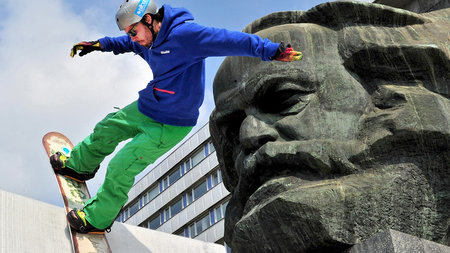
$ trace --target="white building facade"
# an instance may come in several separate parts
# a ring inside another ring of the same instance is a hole
[[[129,199],[116,221],[200,240],[224,245],[224,221],[225,209],[231,196],[224,186],[215,151],[209,132],[209,125],[206,124],[179,146],[132,187],[128,195]]]

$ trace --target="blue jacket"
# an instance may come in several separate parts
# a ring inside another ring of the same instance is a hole
[[[113,38],[106,37],[99,40],[104,50],[119,54],[129,52],[133,52],[139,55],[149,64],[153,74],[153,79],[148,83],[147,87],[139,92],[138,107],[143,114],[161,123],[178,126],[194,126],[197,121],[200,107],[203,102],[205,85],[205,58],[211,56],[249,56],[258,57],[267,62],[270,57],[274,56],[279,45],[256,35],[216,28],[202,26],[192,22],[186,22],[193,20],[193,15],[183,8],[173,8],[168,5],[164,5],[164,16],[159,33],[151,48],[146,48],[132,41],[128,35]]]

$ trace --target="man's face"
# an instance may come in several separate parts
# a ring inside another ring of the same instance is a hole
[[[133,24],[125,28],[125,32],[131,37],[132,41],[136,42],[145,47],[150,47],[153,42],[153,39],[151,31],[145,25],[140,22]],[[135,36],[130,35],[135,33]]]

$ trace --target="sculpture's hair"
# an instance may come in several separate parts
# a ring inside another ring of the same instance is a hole
[[[419,83],[431,91],[435,92],[449,98],[450,76],[450,62],[448,51],[445,47],[445,41],[439,44],[429,42],[429,40],[417,39],[411,45],[411,40],[407,41],[402,40],[392,41],[392,37],[402,29],[412,35],[415,31],[411,26],[434,22],[433,15],[420,14],[379,4],[360,2],[335,1],[322,4],[307,11],[290,11],[273,13],[256,20],[244,28],[244,32],[253,33],[276,26],[285,24],[310,23],[323,26],[342,34],[339,38],[339,50],[344,66],[359,77],[370,93],[380,84],[396,80],[401,80],[410,85]],[[366,37],[348,36],[348,33],[358,34],[363,28],[366,33],[373,33],[378,40],[369,41]],[[419,38],[426,38],[426,34],[413,34]],[[343,36],[345,32],[347,36]]]
[[[390,7],[385,5],[360,2],[334,1],[321,4],[307,11],[290,11],[273,13],[256,20],[244,28],[243,32],[251,33],[255,33],[259,31],[270,27],[284,24],[303,23],[312,23],[335,29],[339,29],[344,26],[355,25],[368,25],[396,27],[417,24],[421,24],[430,21],[422,15],[412,12]]]

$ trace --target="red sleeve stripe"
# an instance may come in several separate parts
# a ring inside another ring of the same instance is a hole
[[[161,89],[154,87],[154,89],[158,91],[167,93],[172,94],[176,94],[174,93],[176,92],[172,91]]]

